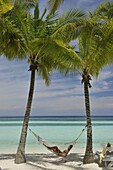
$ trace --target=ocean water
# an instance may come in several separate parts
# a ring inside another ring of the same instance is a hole
[[[29,128],[32,130],[44,140],[51,146],[57,145],[63,149],[67,147],[66,143],[76,140],[81,133],[83,129],[84,129],[86,124],[86,120],[85,117],[81,117],[77,116],[75,117],[31,117],[29,123]],[[17,149],[20,137],[23,119],[22,117],[0,117],[0,153],[4,153],[7,152],[11,153],[15,153]],[[102,150],[103,146],[108,142],[113,143],[113,117],[111,116],[107,117],[101,117],[97,116],[99,117],[92,117],[93,135],[93,147],[94,151],[98,150]],[[46,148],[41,144],[39,143],[32,133],[28,130],[27,140],[26,145],[26,152],[31,152],[35,153],[42,152],[47,152]],[[86,137],[87,133],[85,129],[82,134],[77,141],[78,142],[74,145],[73,152],[76,152],[85,150],[86,142]]]

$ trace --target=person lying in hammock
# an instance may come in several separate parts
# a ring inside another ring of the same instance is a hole
[[[43,143],[44,146],[48,149],[53,152],[58,156],[62,157],[66,157],[70,150],[72,149],[73,145],[69,145],[69,146],[66,150],[62,151],[56,146],[50,147]]]

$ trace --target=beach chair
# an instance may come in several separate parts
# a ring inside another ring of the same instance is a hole
[[[104,156],[102,161],[105,163],[105,167],[108,168],[113,168],[113,146],[109,147],[106,147],[106,155]]]
[[[113,144],[112,146],[109,142],[108,144],[104,146],[102,152],[97,151],[94,156],[95,162],[99,164],[99,167],[112,167],[113,165]]]
[[[107,146],[106,144],[103,148],[102,152],[98,151],[96,151],[95,155],[94,153],[94,158],[95,162],[99,164],[100,167],[104,166],[103,163],[103,159],[106,153],[106,146]]]

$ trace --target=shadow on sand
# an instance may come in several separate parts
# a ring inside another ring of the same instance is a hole
[[[49,167],[56,166],[57,166],[57,170],[59,166],[63,166],[63,168],[64,170],[66,166],[67,169],[67,167],[72,169],[75,170],[75,166],[74,165],[75,163],[78,164],[79,167],[77,168],[76,166],[76,170],[82,170],[84,169],[80,167],[82,163],[83,157],[83,155],[81,154],[76,153],[76,154],[74,153],[69,154],[66,158],[62,158],[57,156],[53,154],[34,154],[33,156],[29,154],[29,156],[28,154],[26,158],[27,160],[27,164],[34,165],[32,166],[37,166],[39,168],[43,170],[53,170],[53,169]],[[72,163],[73,161],[73,165]],[[42,165],[42,169],[41,167]]]
[[[85,170],[83,169],[88,170],[90,170],[90,166],[88,169],[86,165],[85,167],[82,162],[83,160],[83,156],[85,155],[78,153],[70,153],[66,158],[62,158],[57,156],[52,153],[53,154],[45,153],[47,154],[38,153],[40,154],[33,153],[35,154],[26,154],[26,165],[27,165],[31,167],[33,168],[31,169],[38,170],[57,170],[55,169],[63,170],[67,169],[72,170]],[[2,161],[9,160],[13,160],[14,162],[15,154],[0,154],[0,160]],[[101,167],[101,168],[98,169],[104,170],[105,170],[105,169]],[[7,169],[3,169],[1,168],[0,170],[9,170]],[[94,170],[96,170],[95,168]],[[97,166],[98,168],[98,165]]]

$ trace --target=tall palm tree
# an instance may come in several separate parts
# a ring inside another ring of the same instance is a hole
[[[16,163],[21,163],[26,161],[25,156],[25,148],[27,133],[29,119],[31,108],[33,98],[35,79],[35,73],[37,69],[38,74],[44,79],[46,84],[48,85],[49,83],[49,75],[53,68],[57,68],[66,67],[71,61],[73,55],[73,60],[77,61],[80,59],[78,59],[76,54],[72,49],[68,49],[66,44],[58,38],[56,37],[52,37],[51,35],[56,32],[54,31],[59,29],[66,24],[66,19],[69,24],[69,17],[65,19],[61,19],[59,23],[58,19],[54,16],[55,15],[49,14],[46,16],[45,20],[43,19],[46,12],[46,8],[40,18],[39,13],[39,8],[37,2],[35,5],[34,11],[34,15],[31,14],[27,12],[28,7],[28,5],[26,9],[25,3],[20,3],[22,4],[15,3],[14,6],[13,10],[9,11],[7,15],[8,15],[5,19],[3,25],[0,29],[1,30],[0,35],[0,41],[4,40],[3,41],[2,45],[0,47],[1,51],[2,51],[4,56],[5,56],[9,59],[20,58],[20,59],[24,58],[28,58],[29,68],[30,73],[31,71],[31,76],[29,93],[27,103],[22,129],[20,140],[16,155],[15,162]],[[63,58],[65,57],[68,62],[64,62]],[[76,14],[77,13],[72,13],[75,15],[73,15],[75,18]],[[11,21],[8,23],[7,25],[7,21]],[[5,24],[6,25],[5,29],[4,31],[4,29]],[[72,20],[72,16],[70,16],[71,18]]]
[[[95,21],[95,17],[89,20],[86,20],[86,23],[79,36],[78,40],[79,46],[79,50],[78,54],[82,60],[82,61],[78,69],[81,70],[82,80],[82,82],[84,86],[85,106],[86,110],[87,126],[87,142],[85,154],[83,161],[84,164],[93,162],[94,161],[93,156],[92,135],[92,127],[91,118],[90,107],[89,88],[93,87],[91,85],[92,76],[93,77],[98,77],[100,71],[104,66],[108,64],[108,61],[111,61],[112,55],[111,48],[112,50],[113,34],[113,27],[109,26],[105,24],[102,25]],[[109,31],[106,33],[107,29]],[[110,37],[111,35],[111,39],[110,41]]]
[[[45,9],[44,12],[41,17],[40,19],[39,17],[39,13],[38,4],[37,4],[34,11],[34,19],[33,24],[32,22],[33,27],[31,27],[34,31],[34,35],[33,39],[28,46],[30,49],[30,54],[29,59],[31,75],[31,81],[29,94],[28,101],[26,108],[26,111],[24,119],[22,131],[20,141],[15,160],[16,163],[20,163],[25,162],[25,154],[24,156],[25,151],[25,147],[27,132],[28,123],[32,101],[34,88],[35,76],[35,70],[37,70],[38,74],[44,79],[46,84],[49,85],[50,81],[49,82],[49,77],[50,71],[51,73],[53,69],[59,69],[63,67],[67,67],[68,63],[70,63],[72,59],[72,56],[74,56],[74,60],[78,63],[79,59],[74,51],[70,49],[66,48],[66,44],[57,37],[52,37],[53,33],[57,30],[61,28],[65,24],[67,19],[67,24],[69,21],[69,17],[68,19],[66,18],[60,22],[57,23],[57,19],[55,18],[54,20],[54,15],[51,14],[47,15],[46,20],[44,21],[42,20],[46,11]],[[73,17],[75,17],[77,13],[73,13]],[[67,57],[65,61],[64,60],[65,55]],[[70,18],[72,19],[71,15]]]
[[[113,61],[112,58],[112,53],[111,49],[113,48],[112,44],[113,40],[113,25],[112,27],[113,20],[110,26],[109,23],[99,24],[97,18],[93,17],[84,20],[84,24],[80,26],[80,33],[78,39],[78,46],[76,50],[76,53],[80,59],[78,63],[72,62],[67,72],[71,70],[71,69],[77,71],[81,72],[81,78],[82,78],[81,82],[82,82],[84,86],[85,106],[87,122],[87,140],[86,149],[83,161],[84,164],[94,162],[93,153],[93,145],[92,140],[93,142],[92,135],[92,126],[90,106],[89,88],[92,88],[91,83],[92,77],[97,77],[102,67],[108,64],[108,61]],[[71,34],[73,34],[73,28],[72,30],[70,29]]]
[[[93,162],[93,155],[92,136],[92,127],[91,118],[90,107],[89,92],[89,88],[91,88],[91,83],[92,77],[98,77],[100,71],[104,66],[108,64],[108,61],[110,61],[112,56],[112,52],[111,51],[112,47],[111,46],[113,39],[113,25],[111,28],[111,25],[107,24],[100,24],[96,21],[95,23],[95,17],[85,23],[87,24],[86,25],[83,29],[83,31],[80,35],[79,40],[79,54],[80,56],[83,60],[81,67],[82,75],[82,82],[84,85],[85,105],[86,109],[87,125],[87,142],[85,154],[84,158],[83,163],[89,163]],[[107,31],[107,33],[104,32]],[[86,33],[87,31],[87,35]]]
[[[97,77],[102,67],[108,64],[113,61],[112,56],[112,46],[111,44],[113,36],[112,35],[112,21],[109,20],[113,15],[113,3],[107,2],[101,5],[97,10],[94,15],[90,13],[91,18],[82,24],[80,24],[77,28],[76,32],[78,31],[79,32],[79,36],[78,41],[79,50],[77,53],[81,60],[81,62],[79,62],[79,66],[76,65],[76,72],[77,70],[81,71],[82,78],[82,82],[84,86],[85,106],[86,110],[87,124],[87,142],[85,154],[83,161],[83,163],[90,163],[94,161],[93,155],[92,136],[92,125],[91,121],[90,104],[89,92],[89,88],[91,88],[91,81],[93,76]],[[73,37],[74,28],[73,25],[74,24],[70,25],[70,30],[69,32],[71,36],[70,40],[74,40],[76,38],[75,34]],[[51,0],[50,1],[50,7],[51,5],[53,12],[54,10],[53,6],[54,7],[59,7],[62,1],[58,1],[58,6]],[[64,32],[66,33],[65,38],[67,34],[67,38],[68,36],[68,31],[67,33],[65,28]],[[103,23],[103,19],[106,20],[107,24]],[[108,24],[108,20],[110,21],[110,24]],[[99,16],[101,17],[99,19],[98,15]],[[66,39],[68,42],[68,38]],[[71,68],[73,65],[72,63]],[[107,35],[106,33],[107,30]]]

